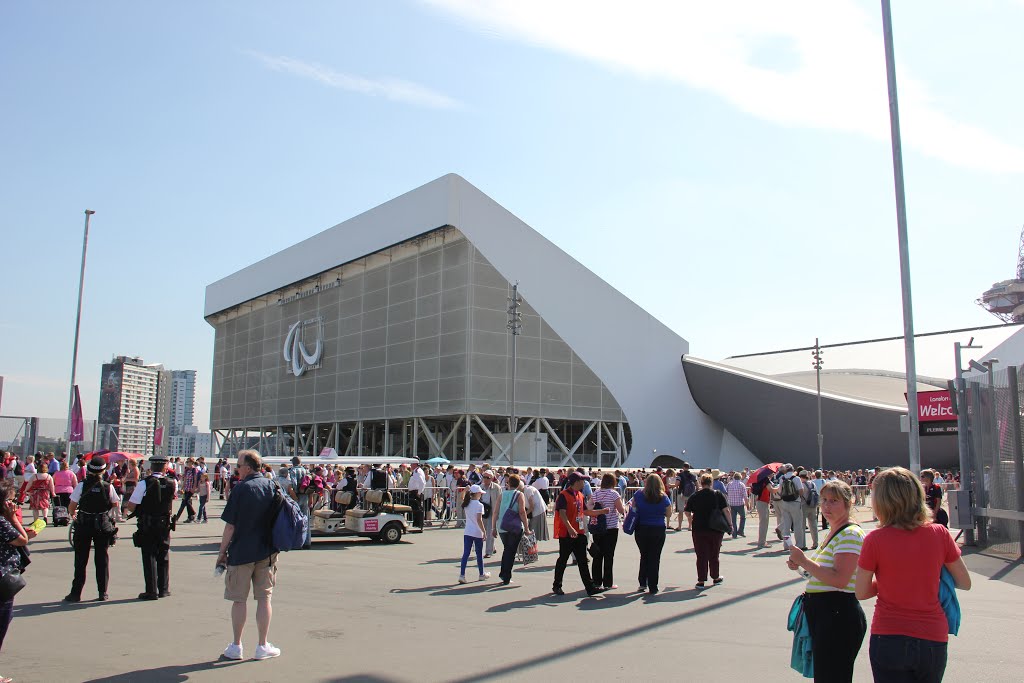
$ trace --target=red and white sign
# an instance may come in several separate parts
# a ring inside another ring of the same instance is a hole
[[[954,421],[958,418],[954,413],[949,392],[945,390],[918,392],[918,417],[920,422]]]
[[[379,531],[379,521],[376,519],[364,519],[364,532],[375,532]]]

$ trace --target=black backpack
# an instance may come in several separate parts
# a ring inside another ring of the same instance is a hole
[[[21,461],[17,460],[14,467],[14,472],[15,476],[24,476],[24,467]]]
[[[781,479],[779,490],[781,500],[785,502],[792,502],[798,500],[798,490],[796,485],[794,476],[786,476]]]

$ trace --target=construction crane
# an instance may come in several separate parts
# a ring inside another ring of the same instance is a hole
[[[1016,278],[995,283],[986,291],[982,295],[976,302],[1004,322],[1011,323],[1017,323],[1024,322],[1024,229],[1022,229],[1017,261]]]

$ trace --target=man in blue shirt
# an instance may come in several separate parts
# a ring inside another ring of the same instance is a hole
[[[253,658],[258,660],[280,656],[280,651],[267,640],[271,618],[271,597],[276,578],[276,553],[270,545],[268,530],[272,524],[275,507],[276,483],[261,475],[262,459],[256,450],[243,450],[238,453],[237,470],[240,480],[232,489],[222,515],[225,525],[217,561],[217,568],[226,567],[224,598],[232,602],[231,616],[234,639],[223,652],[224,658],[241,660],[243,652],[241,638],[247,616],[247,601],[251,584],[257,605],[256,617],[259,641]]]

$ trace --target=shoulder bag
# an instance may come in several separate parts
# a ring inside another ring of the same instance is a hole
[[[520,493],[515,491],[512,497],[508,508],[504,513],[501,520],[500,530],[509,533],[523,533],[522,521],[520,517],[518,502]]]
[[[635,495],[633,500],[630,504],[629,509],[625,517],[622,525],[622,529],[625,534],[629,535],[633,534],[636,526],[638,514],[636,506],[636,499]]]
[[[22,572],[15,570],[11,570],[0,575],[0,601],[6,601],[11,599],[27,585]]]
[[[727,513],[728,505],[724,508],[719,505],[723,498],[721,492],[714,491],[714,507],[710,514],[709,521],[709,525],[712,530],[724,533],[731,533],[732,529],[732,525]]]

